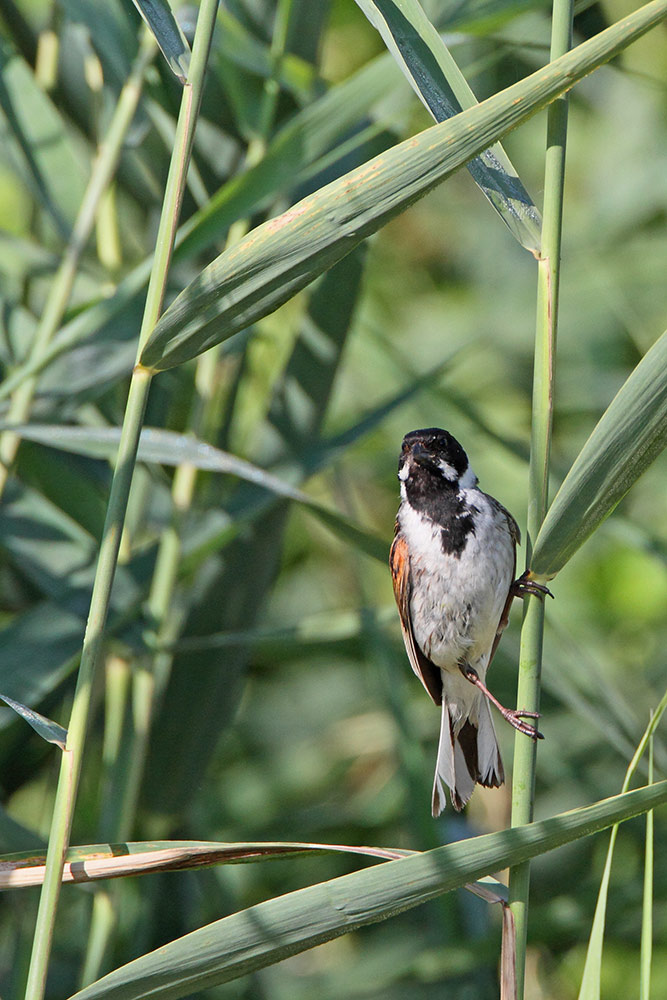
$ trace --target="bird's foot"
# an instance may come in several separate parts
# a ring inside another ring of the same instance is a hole
[[[544,585],[539,583],[533,579],[530,570],[526,570],[523,574],[514,581],[511,588],[514,596],[523,599],[527,593],[541,598],[542,599],[546,596],[554,597],[551,591]]]
[[[535,726],[523,721],[523,717],[538,719],[541,713],[524,710],[513,710],[497,705],[504,719],[518,731],[529,737],[535,741],[539,739],[544,739],[543,734],[539,732]]]
[[[465,663],[460,663],[459,667],[465,678],[480,690],[498,710],[506,721],[518,731],[528,736],[534,740],[545,739],[535,726],[523,721],[523,717],[535,719],[540,718],[540,713],[527,710],[509,709],[502,705],[498,700],[489,690],[479,676],[476,670]]]

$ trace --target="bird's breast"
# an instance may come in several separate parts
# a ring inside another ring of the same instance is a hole
[[[472,664],[488,658],[512,579],[514,567],[514,543],[505,517],[496,512],[484,495],[478,492],[464,513],[472,517],[473,526],[466,531],[463,543],[454,552],[443,544],[443,525],[414,510],[409,504],[403,504],[399,513],[399,525],[407,541],[410,563],[410,609],[415,639],[425,654],[437,665],[445,669],[455,669],[462,658]]]

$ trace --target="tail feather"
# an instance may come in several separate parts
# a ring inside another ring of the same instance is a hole
[[[478,773],[477,782],[481,785],[487,787],[498,787],[503,784],[505,778],[504,769],[488,702],[486,698],[481,698],[479,707],[477,745]]]
[[[445,787],[449,788],[453,806],[459,812],[470,799],[476,783],[489,787],[498,787],[504,782],[504,770],[487,700],[480,697],[478,704],[478,718],[476,724],[467,718],[455,733],[447,700],[443,694],[441,728],[433,790],[432,813],[436,818],[445,807],[446,797]]]

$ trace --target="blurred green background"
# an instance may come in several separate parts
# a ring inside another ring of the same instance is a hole
[[[406,663],[387,567],[342,540],[311,513],[236,478],[200,475],[194,503],[182,519],[184,555],[174,614],[183,618],[168,684],[152,729],[139,809],[127,839],[294,840],[423,849],[508,824],[509,790],[478,790],[465,814],[429,818],[439,716]],[[397,505],[396,462],[402,435],[417,426],[443,425],[463,443],[480,480],[525,525],[536,269],[462,171],[277,312],[228,344],[216,362],[216,403],[208,440],[303,487],[388,542]],[[667,59],[663,27],[577,87],[571,99],[552,480],[556,487],[607,404],[665,325],[667,290]],[[558,578],[548,607],[536,815],[538,819],[618,792],[634,749],[664,688],[667,641],[667,462],[663,455]],[[24,359],[100,136],[136,49],[139,19],[129,3],[0,1],[1,108],[0,179],[0,359],[7,375]],[[378,95],[357,107],[347,99],[321,117],[331,131],[319,151],[310,113],[384,52],[382,43],[351,0],[292,3],[280,94],[265,145],[297,121],[278,166],[251,186],[245,152],[259,134],[258,113],[274,20],[271,0],[229,0],[214,45],[184,220],[234,177],[246,200],[236,216],[257,222],[430,121],[389,60]],[[0,512],[0,690],[66,724],[110,474],[108,463],[24,442]],[[333,942],[205,995],[266,1000],[324,998],[496,997],[501,914],[462,892]],[[269,897],[356,869],[359,858],[320,857],[146,877],[106,886],[64,888],[49,992],[54,998],[76,990],[95,894],[115,908],[115,929],[102,972],[209,921]],[[163,61],[155,59],[108,204],[79,271],[67,319],[89,315],[152,249],[180,92]],[[527,997],[545,1000],[576,998],[607,842],[603,835],[548,855],[534,864]],[[33,408],[34,421],[99,426],[121,423],[142,300],[137,294],[43,372]],[[432,2],[424,4],[480,99],[508,85],[548,60],[548,5],[528,2]],[[131,503],[131,529],[114,593],[106,697],[143,662],[150,626],[143,609],[160,533],[168,520],[172,469],[143,466],[137,475]],[[27,850],[47,838],[57,754],[4,708],[0,715],[1,851]],[[637,979],[644,825],[635,820],[620,829],[610,895],[603,996],[625,1000]],[[72,843],[101,843],[119,823],[111,745],[100,688]],[[34,888],[6,895],[0,915],[0,993],[11,997],[24,977],[39,891]],[[146,424],[186,431],[195,392],[193,364],[157,377]],[[545,121],[541,114],[506,140],[505,147],[538,206],[541,199]],[[664,823],[656,822],[654,996],[667,981],[667,847]],[[490,671],[490,686],[505,704],[515,699],[519,606]],[[171,274],[174,295],[224,244],[228,220],[197,253],[180,255]],[[631,6],[615,1],[583,5],[574,24],[578,41],[622,16]],[[49,77],[47,28],[60,42],[59,66]],[[506,766],[511,765],[513,733],[496,721]],[[655,767],[663,774],[667,753],[658,740]],[[102,69],[103,87],[90,87],[95,66]]]

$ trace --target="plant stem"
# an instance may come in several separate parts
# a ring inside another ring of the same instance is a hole
[[[143,88],[143,79],[146,68],[154,56],[157,47],[152,35],[146,32],[142,36],[142,41],[129,77],[123,87],[105,138],[99,145],[89,181],[61,262],[52,282],[31,350],[31,358],[36,361],[42,358],[60,325],[68,305],[80,260],[88,242],[102,198],[115,172],[122,150],[122,146],[135,114]],[[37,376],[32,376],[24,381],[15,391],[7,415],[7,423],[22,424],[29,416],[37,384]],[[10,468],[15,458],[21,438],[11,431],[5,431],[0,437],[0,498],[4,491]]]
[[[547,511],[549,466],[552,429],[564,180],[568,106],[568,98],[564,96],[553,102],[547,111],[547,146],[545,160],[544,204],[541,255],[538,261],[537,305],[527,527],[527,568],[530,564],[532,546]],[[517,698],[517,705],[530,711],[539,711],[544,617],[544,603],[536,597],[527,596],[522,629]],[[535,782],[537,743],[517,733],[514,753],[511,825],[517,826],[532,822]],[[522,1000],[524,989],[530,868],[527,862],[511,869],[509,898],[516,924],[517,998]],[[550,59],[555,59],[570,49],[572,41],[573,0],[554,0],[553,8]]]
[[[138,369],[132,378],[117,461],[111,488],[102,540],[68,732],[66,748],[63,753],[47,852],[45,875],[41,893],[26,992],[26,1000],[41,1000],[44,991],[65,853],[68,844],[81,766],[95,673],[100,656],[127,499],[150,382],[150,373]]]
[[[111,592],[138,444],[152,376],[148,370],[136,366],[132,376],[117,458],[111,487],[69,728],[66,748],[63,754],[48,846],[45,875],[41,893],[26,991],[26,1000],[41,1000],[44,993],[65,853],[68,845],[83,755],[95,676],[100,659]],[[177,129],[158,232],[156,249],[137,351],[137,358],[159,315],[162,305],[187,172],[217,9],[217,0],[202,0],[198,18],[188,82],[184,86]]]
[[[151,723],[170,676],[173,654],[170,648],[179,636],[183,617],[173,608],[182,551],[182,523],[193,502],[199,470],[187,463],[176,468],[172,486],[172,519],[161,535],[147,603],[147,615],[155,634],[156,650],[148,662],[138,664],[133,674],[133,727],[127,735],[132,745],[116,787],[120,800],[113,814],[119,819],[113,832],[114,839],[123,840],[130,836],[135,819],[139,794],[148,750]],[[246,169],[262,159],[273,126],[280,89],[279,80],[293,0],[279,0],[271,46],[272,72],[265,82],[258,117],[258,130],[249,143],[244,165]],[[196,395],[188,421],[189,431],[196,437],[207,437],[214,428],[217,406],[216,385],[218,378],[219,350],[213,349],[198,357],[195,378]],[[94,908],[89,941],[91,952],[87,957],[82,985],[87,985],[98,973],[108,941],[104,939],[114,929],[105,903]],[[242,219],[231,225],[224,249],[238,243],[248,231],[249,221]]]

